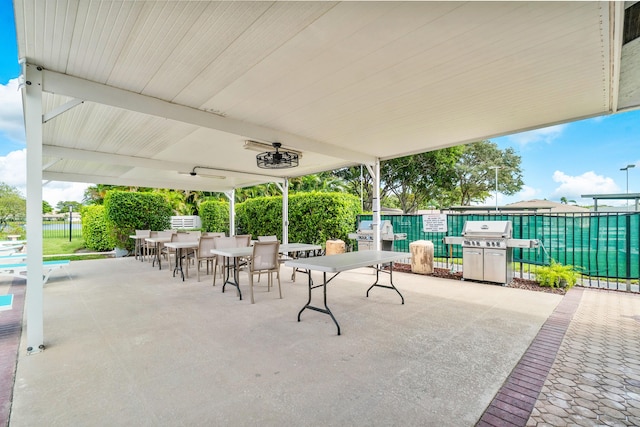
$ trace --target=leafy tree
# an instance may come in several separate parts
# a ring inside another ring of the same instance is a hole
[[[3,230],[8,224],[8,222],[22,218],[26,215],[26,200],[15,187],[12,187],[4,183],[0,183],[0,230]]]
[[[59,213],[68,213],[69,211],[69,207],[72,206],[73,210],[73,212],[79,212],[82,206],[83,206],[82,203],[74,201],[61,201],[57,203],[56,207],[56,211]]]
[[[347,183],[342,179],[330,172],[324,172],[322,173],[309,175],[293,178],[290,181],[289,187],[292,193],[301,192],[345,192],[349,189]]]
[[[364,166],[351,166],[353,167],[344,168],[333,171],[332,174],[341,179],[345,183],[347,192],[362,198],[362,210],[366,212],[372,211],[373,187],[373,179]]]
[[[456,182],[454,165],[460,156],[462,151],[460,146],[388,160],[381,162],[381,197],[383,204],[393,207],[398,206],[406,213],[413,212],[417,209],[438,201],[438,196],[445,191],[453,191]],[[355,195],[363,197],[363,211],[372,211],[373,181],[366,168],[356,167],[342,168],[332,173],[346,182],[346,190]]]
[[[456,185],[455,166],[463,150],[459,147],[453,147],[384,161],[381,165],[382,198],[386,198],[389,193],[396,196],[401,208],[405,214],[415,212],[420,206],[425,206],[426,202],[435,200],[438,194],[443,191],[452,191]]]
[[[498,175],[498,191],[507,195],[512,195],[520,191],[523,185],[522,174],[520,167],[521,159],[511,147],[501,151],[494,142],[486,140],[465,145],[462,155],[455,169],[457,177],[459,193],[459,203],[464,206],[469,205],[473,202],[483,202],[495,188],[495,170],[489,168],[493,166],[499,166]]]
[[[53,208],[47,201],[43,200],[43,208],[42,213],[44,214],[53,212]]]
[[[255,186],[236,189],[235,196],[235,202],[240,203],[253,198],[262,197],[277,196],[282,194],[279,189],[275,183],[267,183]]]

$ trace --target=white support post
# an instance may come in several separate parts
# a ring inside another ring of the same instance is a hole
[[[229,200],[229,213],[230,225],[229,236],[234,236],[235,234],[235,189],[232,190],[224,193]]]
[[[288,202],[289,180],[285,179],[283,184],[282,193],[283,196],[282,201],[282,244],[289,244],[288,237],[289,218],[288,213]]]
[[[377,158],[373,168],[367,164],[367,169],[372,177],[373,183],[373,196],[372,203],[373,219],[372,223],[375,248],[376,252],[381,250],[381,233],[380,226],[381,222],[380,207],[380,160]]]
[[[285,178],[282,184],[275,182],[275,184],[281,192],[283,196],[282,205],[282,243],[287,245],[288,241],[288,227],[289,223],[288,218],[288,193],[289,183],[288,178]]]
[[[26,169],[27,173],[27,239],[28,243],[27,262],[26,315],[27,352],[31,354],[44,350],[43,322],[43,269],[42,262],[43,258],[42,185],[42,140],[43,136],[42,75],[42,68],[34,65],[25,64],[25,78],[24,115],[26,135],[27,151]]]

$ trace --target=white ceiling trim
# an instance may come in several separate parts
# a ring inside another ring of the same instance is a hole
[[[224,184],[224,180],[212,179],[208,180],[208,185],[201,185],[187,184],[179,185],[176,181],[170,180],[163,181],[155,179],[133,179],[129,177],[99,176],[101,175],[51,172],[43,171],[43,180],[69,182],[96,183],[112,185],[157,188],[185,189],[218,192],[228,191],[229,186]],[[214,183],[214,181],[220,181],[220,183]]]
[[[268,142],[280,142],[287,146],[300,151],[309,151],[357,163],[370,164],[375,163],[375,156],[355,151],[281,131],[230,118],[121,89],[52,71],[43,69],[43,91],[50,93],[71,97],[136,112],[165,118],[206,128],[222,131],[252,139]]]
[[[180,172],[189,172],[198,167],[227,174],[228,176],[258,178],[263,181],[267,178],[271,182],[284,182],[284,178],[266,174],[259,174],[214,167],[208,166],[205,164],[191,164],[158,160],[133,156],[129,156],[85,150],[75,149],[49,145],[43,145],[43,155],[56,158],[77,160],[137,168],[135,167],[150,169],[165,170]]]
[[[609,110],[613,113],[618,112],[618,107],[620,84],[620,79],[622,56],[623,33],[624,23],[624,16],[625,4],[621,1],[609,3],[611,17],[610,30],[612,34],[611,58],[610,60],[611,68],[610,72],[611,74],[610,79],[611,83],[610,94],[610,103]]]

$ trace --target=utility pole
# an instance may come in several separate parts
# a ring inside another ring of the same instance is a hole
[[[494,169],[495,171],[495,207],[496,213],[498,210],[498,170],[502,168],[501,166],[492,166],[488,168],[490,169]]]
[[[621,171],[625,171],[626,173],[626,193],[628,196],[629,190],[629,186],[628,173],[630,168],[634,168],[635,166],[635,164],[630,164],[625,167],[620,169]],[[628,212],[629,205],[629,201],[627,197],[626,203],[627,209],[626,209]]]

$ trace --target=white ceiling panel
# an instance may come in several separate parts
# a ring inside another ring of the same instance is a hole
[[[637,107],[640,76],[633,71],[640,50],[621,47],[622,4],[604,2],[244,2],[14,0],[20,57],[28,63],[43,67],[43,115],[75,105],[43,125],[45,178],[134,185],[202,189],[228,189],[279,179],[410,154]],[[281,143],[303,153],[299,168],[267,171],[256,168],[255,153],[242,148],[246,139]],[[219,170],[226,179],[207,179],[181,174],[198,165]],[[621,106],[616,104],[621,70],[624,80]]]

